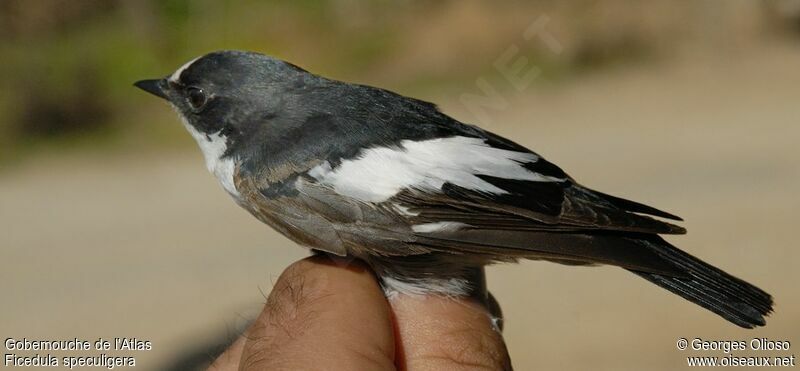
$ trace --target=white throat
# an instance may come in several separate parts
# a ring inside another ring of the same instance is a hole
[[[227,137],[218,132],[208,135],[200,132],[191,125],[188,122],[182,115],[180,115],[184,125],[189,132],[196,140],[204,156],[207,167],[210,173],[214,174],[225,190],[234,197],[239,198],[240,195],[235,186],[234,177],[236,162],[232,157],[222,158],[227,149]]]

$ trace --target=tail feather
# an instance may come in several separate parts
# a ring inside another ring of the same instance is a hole
[[[659,237],[655,236],[642,242],[650,249],[680,269],[685,270],[689,277],[676,277],[643,271],[631,270],[635,274],[709,310],[737,325],[746,328],[766,325],[764,317],[772,312],[773,301],[771,296],[762,290],[742,280],[732,276],[674,247]]]
[[[657,235],[641,233],[597,233],[587,234],[508,230],[462,229],[455,231],[448,231],[416,235],[416,244],[437,251],[481,256],[498,261],[506,261],[517,258],[540,259],[573,264],[587,264],[598,263],[619,266],[632,272],[655,284],[668,290],[719,315],[737,325],[747,328],[765,325],[764,317],[772,312],[772,298],[768,293],[744,281],[730,275],[674,247]]]

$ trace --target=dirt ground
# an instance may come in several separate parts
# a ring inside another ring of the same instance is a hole
[[[491,123],[482,125],[528,146],[559,165],[581,182],[602,191],[651,204],[684,217],[689,234],[668,238],[674,244],[773,293],[777,307],[766,328],[745,331],[618,268],[578,268],[535,262],[489,268],[489,284],[506,312],[506,337],[514,364],[518,370],[547,369],[685,369],[687,355],[724,356],[722,352],[677,351],[677,339],[748,340],[757,337],[793,342],[790,351],[746,352],[737,355],[791,355],[800,353],[800,305],[796,214],[800,207],[800,150],[797,143],[800,136],[800,49],[766,45],[757,52],[728,51],[639,67],[621,67],[613,73],[591,74],[559,84],[538,84],[523,93],[508,91],[509,109],[491,113]],[[238,208],[206,172],[199,151],[102,156],[79,154],[41,156],[24,166],[0,174],[0,281],[4,297],[0,303],[0,335],[4,338],[54,339],[134,337],[152,342],[152,350],[136,352],[139,369],[158,369],[190,350],[234,333],[258,310],[273,281],[283,268],[306,253]],[[444,110],[465,121],[474,120],[454,96],[440,101]]]

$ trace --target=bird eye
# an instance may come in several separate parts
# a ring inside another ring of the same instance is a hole
[[[192,109],[197,110],[201,109],[205,105],[207,101],[207,97],[205,93],[202,89],[194,87],[190,87],[187,91],[187,100]]]

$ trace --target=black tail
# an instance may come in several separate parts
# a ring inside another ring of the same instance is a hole
[[[668,290],[717,314],[737,325],[746,328],[752,328],[766,325],[764,317],[772,312],[772,299],[770,295],[762,290],[744,281],[730,275],[674,247],[659,237],[655,236],[642,242],[663,258],[680,269],[686,272],[688,277],[676,277],[633,270],[632,272]]]

